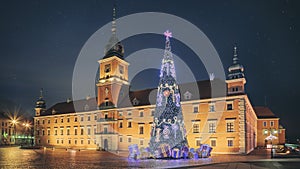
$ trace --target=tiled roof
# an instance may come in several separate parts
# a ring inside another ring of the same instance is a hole
[[[277,118],[277,116],[275,116],[275,114],[267,107],[261,106],[258,106],[254,107],[254,110],[258,118]]]
[[[181,101],[194,100],[219,97],[222,97],[226,95],[226,85],[225,81],[219,79],[215,79],[212,81],[209,80],[199,81],[195,83],[186,83],[178,86],[181,92]],[[154,88],[136,91],[130,91],[130,86],[123,85],[121,91],[119,95],[117,107],[122,108],[127,107],[148,105],[156,103],[157,88]],[[97,110],[97,98],[89,98],[91,99],[86,99],[75,101],[57,103],[45,111],[41,113],[42,116],[46,115],[71,113],[89,111],[93,110]],[[184,93],[188,91],[193,95],[190,99],[184,99]],[[214,90],[215,91],[211,92],[212,85]],[[132,103],[134,99],[135,104]]]

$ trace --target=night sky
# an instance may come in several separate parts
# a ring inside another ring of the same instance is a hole
[[[216,49],[220,57],[226,72],[232,61],[233,45],[237,43],[240,62],[244,67],[247,81],[246,90],[251,101],[254,106],[267,105],[281,119],[281,123],[287,130],[287,138],[291,139],[300,138],[299,125],[300,115],[298,111],[300,81],[298,77],[300,59],[300,21],[300,2],[296,0],[252,1],[241,1],[235,0],[223,1],[192,1],[188,0],[176,2],[172,0],[161,1],[157,0],[153,1],[126,0],[117,2],[117,17],[120,17],[140,12],[162,12],[172,14],[188,20],[204,32]],[[34,0],[20,1],[1,1],[0,12],[0,47],[1,51],[0,72],[0,105],[3,110],[13,107],[21,108],[23,114],[33,115],[35,102],[39,96],[39,89],[44,87],[44,94],[48,107],[72,97],[72,75],[75,63],[81,49],[90,36],[103,26],[111,21],[113,1],[97,1],[93,0],[85,1]],[[125,56],[147,47],[164,48],[164,40],[162,36],[148,34],[131,37],[123,41],[125,48]],[[172,43],[172,51],[186,62],[195,74],[196,80],[203,80],[209,78],[201,62],[193,62],[193,55],[184,44],[174,39]],[[158,83],[158,77],[157,70],[148,70],[137,75],[132,82],[133,88],[138,89],[145,87],[155,87]],[[157,81],[148,81],[143,73],[147,74]],[[105,46],[99,46],[99,50],[102,54]],[[177,69],[177,74],[181,69]]]

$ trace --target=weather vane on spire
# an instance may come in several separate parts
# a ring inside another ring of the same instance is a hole
[[[172,32],[171,32],[168,30],[164,32],[164,34],[166,37],[166,39],[170,39],[168,38],[172,37]]]

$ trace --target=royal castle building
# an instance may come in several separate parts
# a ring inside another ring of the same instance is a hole
[[[42,95],[36,103],[35,111],[34,124],[35,141],[36,145],[49,147],[83,149],[102,149],[112,151],[127,151],[130,144],[138,144],[139,147],[148,147],[155,108],[155,104],[151,104],[151,99],[155,100],[156,88],[137,91],[130,91],[130,84],[128,80],[128,69],[130,66],[124,57],[124,47],[118,39],[116,33],[116,23],[114,18],[112,24],[112,34],[105,48],[105,54],[103,58],[99,60],[99,79],[95,85],[97,86],[97,97],[74,101],[68,99],[66,102],[58,103],[47,109],[45,101]],[[184,84],[180,84],[182,112],[187,135],[187,139],[189,147],[197,148],[202,144],[208,144],[213,147],[213,153],[236,154],[246,154],[250,152],[255,148],[259,146],[263,147],[269,144],[283,144],[285,141],[285,129],[280,125],[279,120],[267,107],[253,107],[245,90],[246,79],[243,66],[239,62],[237,52],[237,47],[234,47],[232,64],[228,69],[228,73],[227,80],[213,79]],[[211,92],[213,87],[225,87],[226,94],[214,95]],[[270,135],[275,136],[273,140],[265,139]]]

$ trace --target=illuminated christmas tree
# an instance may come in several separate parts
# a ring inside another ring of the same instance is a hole
[[[172,37],[172,33],[167,30],[164,34],[166,37],[166,41],[164,55],[162,62],[160,73],[160,77],[157,95],[156,107],[154,116],[154,120],[152,126],[150,143],[149,144],[150,152],[157,158],[174,156],[173,155],[176,149],[179,155],[183,148],[188,147],[187,139],[186,138],[186,134],[180,101],[180,93],[178,85],[176,79],[176,74],[175,69],[170,43],[170,38]]]

